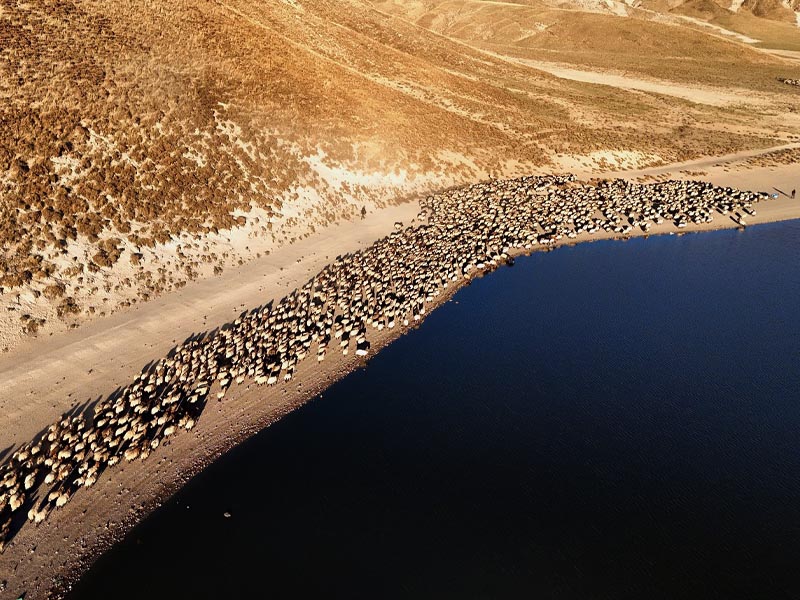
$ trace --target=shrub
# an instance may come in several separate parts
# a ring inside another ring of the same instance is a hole
[[[49,300],[54,300],[63,296],[65,292],[65,286],[60,283],[56,284],[52,284],[45,287],[43,291],[43,295]]]
[[[76,303],[73,297],[70,296],[63,299],[57,307],[57,313],[60,318],[64,317],[71,314],[76,314],[80,313],[80,309]]]
[[[38,319],[32,318],[27,321],[23,327],[23,332],[27,335],[35,335],[39,330],[40,326],[45,323],[45,319]]]
[[[104,250],[101,250],[92,257],[92,261],[97,265],[101,267],[111,267],[114,263],[109,256]]]

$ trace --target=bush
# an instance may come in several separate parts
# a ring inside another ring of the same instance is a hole
[[[76,303],[73,297],[69,296],[69,297],[64,298],[57,308],[57,313],[60,318],[64,317],[71,314],[76,314],[80,313],[80,309]]]
[[[31,270],[25,270],[20,272],[7,274],[0,279],[0,285],[7,287],[19,287],[31,281],[33,277]]]
[[[92,257],[92,261],[97,265],[101,267],[111,267],[114,263],[109,256],[104,250],[101,250]]]
[[[65,292],[65,286],[59,283],[46,286],[43,291],[43,295],[49,300],[54,300],[63,296]]]
[[[27,335],[35,335],[39,330],[40,326],[46,322],[45,319],[38,319],[32,318],[26,321],[23,327],[23,332]]]

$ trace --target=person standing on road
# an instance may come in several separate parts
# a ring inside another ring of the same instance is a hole
[[[791,193],[791,198],[794,199],[795,199],[796,193],[796,189],[793,189]]]

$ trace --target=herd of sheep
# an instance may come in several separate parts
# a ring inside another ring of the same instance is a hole
[[[299,362],[312,355],[322,362],[330,350],[364,356],[370,351],[370,331],[406,327],[423,318],[427,308],[442,291],[512,259],[514,254],[554,244],[559,240],[604,231],[620,237],[668,221],[679,227],[692,223],[706,223],[723,213],[744,224],[744,213],[754,214],[752,204],[766,196],[698,182],[673,181],[644,185],[618,180],[578,184],[572,176],[542,176],[487,182],[434,195],[422,200],[418,224],[398,230],[362,251],[339,257],[304,285],[280,301],[254,310],[206,338],[190,340],[140,374],[118,394],[99,403],[91,416],[66,416],[49,427],[40,437],[17,449],[0,468],[0,551],[26,519],[40,524],[52,510],[64,505],[82,487],[91,487],[106,469],[121,461],[142,460],[180,430],[192,430],[210,396],[222,400],[231,385],[247,381],[266,386],[292,379]]]

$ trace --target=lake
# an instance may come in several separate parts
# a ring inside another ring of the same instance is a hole
[[[463,289],[424,322],[322,395],[225,455],[199,475],[98,561],[70,595],[70,600],[210,598],[651,598],[800,598],[800,220],[733,231],[590,243],[522,258]]]

